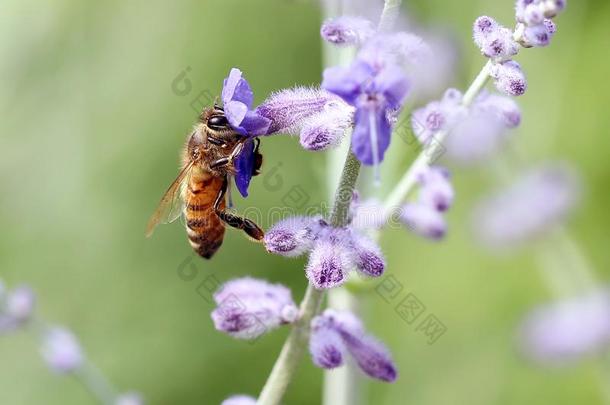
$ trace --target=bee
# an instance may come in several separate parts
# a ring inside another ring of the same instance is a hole
[[[193,131],[188,137],[182,153],[182,167],[177,177],[164,194],[157,209],[150,219],[147,227],[146,236],[151,236],[156,226],[162,223],[171,223],[183,213],[186,221],[186,231],[190,244],[197,254],[206,259],[210,259],[222,244],[226,225],[242,230],[250,237],[258,241],[264,238],[263,230],[252,221],[227,211],[226,198],[231,178],[237,174],[234,161],[246,147],[252,147],[252,138],[247,138],[232,129],[221,107],[215,105],[203,110]],[[254,138],[254,160],[251,176],[258,175],[262,162],[262,155],[259,151],[260,139]]]

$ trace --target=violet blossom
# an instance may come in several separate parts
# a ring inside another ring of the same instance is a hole
[[[224,81],[222,92],[223,109],[229,123],[238,133],[249,138],[265,134],[267,133],[271,124],[270,120],[264,117],[252,110],[253,97],[253,93],[249,84],[242,76],[242,72],[236,68],[232,68],[228,76]],[[254,152],[255,146],[253,139],[247,139],[240,154],[235,159],[234,166],[236,170],[235,183],[242,196],[246,197],[248,194],[248,187],[254,170],[255,160]]]
[[[316,217],[300,217],[290,218],[280,221],[268,230],[264,239],[265,247],[269,252],[288,257],[296,257],[309,252],[309,258],[305,271],[307,277],[312,285],[318,289],[326,289],[335,287],[344,283],[352,270],[357,270],[361,275],[376,277],[382,275],[385,268],[385,260],[378,245],[359,230],[352,226],[335,228],[318,216]]]
[[[7,291],[0,281],[0,334],[12,331],[22,326],[32,318],[34,310],[36,299],[35,295],[30,287],[23,285]]]
[[[397,369],[386,347],[375,338],[365,333],[361,321],[353,314],[349,312],[343,312],[327,309],[320,315],[311,320],[311,326],[312,330],[309,347],[312,360],[317,367],[332,369],[343,365],[347,354],[351,355],[360,369],[371,378],[387,382],[394,382],[397,377]]]
[[[44,339],[41,349],[41,353],[47,364],[51,369],[59,373],[68,373],[73,372],[82,366],[84,359],[84,355],[76,337],[68,330],[60,327],[54,327],[45,332]]]
[[[603,353],[610,347],[610,297],[606,290],[592,292],[587,295],[575,297],[541,306],[532,311],[523,322],[520,335],[520,341],[523,352],[534,361],[550,364],[560,364],[579,359],[585,355]]]
[[[371,21],[361,17],[345,16],[338,17],[329,19],[322,24],[320,33],[323,39],[333,44],[341,46],[361,45],[367,40],[375,34],[375,29]]]
[[[227,282],[215,292],[214,299],[217,305],[211,315],[216,329],[239,339],[254,339],[284,324],[292,323],[297,319],[298,311],[289,289],[279,284],[271,284],[263,280],[246,277]]]

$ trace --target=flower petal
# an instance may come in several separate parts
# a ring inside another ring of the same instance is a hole
[[[374,110],[368,108],[360,108],[356,111],[355,122],[355,128],[352,137],[352,151],[363,164],[370,165],[381,162],[390,143],[390,138],[391,128],[383,109]],[[375,158],[373,151],[374,147],[371,140],[371,131],[376,131],[377,146],[376,144],[377,157]]]
[[[347,102],[353,105],[361,92],[361,88],[364,84],[373,74],[371,66],[364,62],[360,61],[356,61],[350,67],[343,67],[339,66],[328,68],[323,72],[323,79],[321,87],[332,93],[336,94]]]
[[[235,181],[236,186],[242,196],[247,198],[248,194],[248,188],[254,171],[255,159],[254,151],[255,147],[254,140],[249,138],[244,144],[243,150],[236,158],[234,162],[234,166],[236,170]]]
[[[238,101],[244,103],[249,110],[253,101],[253,93],[247,81],[242,76],[242,71],[236,68],[232,68],[228,76],[224,81],[222,93],[222,100],[225,105],[230,101]]]

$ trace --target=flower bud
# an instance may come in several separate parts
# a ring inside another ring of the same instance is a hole
[[[441,213],[433,207],[419,203],[410,203],[403,206],[400,213],[400,220],[413,232],[423,237],[434,240],[440,240],[445,236],[447,229],[445,221]]]
[[[211,315],[217,330],[224,332],[236,338],[245,340],[254,339],[271,330],[276,328],[282,324],[295,322],[297,310],[289,289],[279,284],[271,284],[265,281],[246,277],[226,282],[214,295],[214,299],[217,305]]]
[[[333,44],[342,46],[357,45],[361,45],[375,34],[375,29],[371,21],[361,17],[343,16],[335,18],[329,19],[322,24],[321,31],[322,38],[328,42]]]
[[[428,167],[424,172],[420,174],[418,180],[421,187],[419,193],[418,201],[423,204],[432,207],[441,212],[449,209],[453,203],[454,197],[454,191],[450,179],[450,174],[446,169],[438,166]]]
[[[14,319],[18,322],[23,322],[29,319],[33,312],[35,304],[35,296],[33,291],[28,286],[22,286],[16,288],[9,293],[6,299],[6,314]]]
[[[519,64],[514,61],[507,61],[502,63],[494,64],[491,69],[490,76],[493,77],[497,89],[502,93],[513,96],[519,96],[524,94],[527,88],[527,82],[524,74]]]
[[[313,246],[313,242],[316,236],[317,223],[320,221],[320,217],[308,217],[300,216],[298,217],[291,217],[278,222],[272,228],[268,230],[264,238],[264,243],[267,251],[287,257],[294,257],[299,256],[310,250]]]
[[[331,234],[316,242],[314,249],[311,252],[306,269],[306,275],[312,285],[318,289],[326,289],[335,287],[343,284],[346,280],[347,274],[354,265],[351,256],[349,248],[342,242],[345,234],[337,235],[336,230],[332,230]]]
[[[45,333],[41,349],[41,353],[47,364],[53,370],[60,373],[70,373],[81,367],[84,360],[80,346],[75,336],[68,330],[58,327],[54,327]]]
[[[352,260],[357,270],[363,274],[372,277],[378,277],[382,275],[386,266],[384,257],[379,246],[371,239],[365,236],[354,233],[352,235]]]
[[[331,327],[327,319],[322,316],[316,316],[311,322],[312,329],[309,344],[309,348],[313,363],[320,368],[331,369],[343,365],[344,359],[345,347],[341,338],[337,331]]]

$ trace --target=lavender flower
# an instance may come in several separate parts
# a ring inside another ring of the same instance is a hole
[[[346,350],[345,346],[338,331],[331,327],[329,320],[324,317],[320,316],[313,319],[311,323],[311,332],[309,344],[309,348],[313,363],[320,368],[330,369],[338,367],[344,364],[344,354]]]
[[[510,98],[494,94],[483,92],[476,98],[469,110],[461,106],[462,93],[455,89],[449,89],[440,101],[433,101],[421,108],[414,111],[411,120],[413,130],[419,141],[424,145],[430,143],[436,134],[441,130],[449,132],[444,144],[446,155],[456,161],[467,164],[480,162],[492,156],[504,143],[506,129],[510,129],[520,125],[521,115],[518,105]]]
[[[506,61],[506,62],[495,64],[491,67],[490,75],[493,79],[497,89],[502,93],[513,96],[519,96],[524,94],[527,88],[527,82],[524,74],[519,64],[514,61]]]
[[[267,134],[271,121],[251,110],[253,101],[253,93],[249,84],[242,76],[242,72],[236,68],[232,68],[228,76],[224,81],[222,93],[223,108],[228,121],[235,130],[243,135],[253,136]]]
[[[575,175],[570,169],[562,165],[548,164],[527,174],[506,189],[484,199],[475,209],[473,218],[477,237],[480,241],[489,246],[496,247],[514,246],[528,241],[545,233],[554,226],[562,221],[574,207],[578,199],[579,184]]]
[[[238,339],[254,339],[271,330],[283,324],[294,322],[298,315],[298,311],[292,298],[290,290],[279,284],[271,284],[265,281],[246,277],[226,282],[214,295],[214,299],[217,305],[211,315],[217,330],[224,332]]]
[[[345,353],[349,353],[354,359],[361,370],[369,376],[382,381],[391,382],[395,381],[397,377],[397,371],[389,353],[383,344],[365,333],[360,320],[351,313],[347,312],[340,312],[329,309],[312,320],[312,335],[310,341],[310,350],[313,362],[319,367],[330,369],[343,365]]]
[[[320,289],[326,289],[338,286],[345,282],[349,273],[354,269],[367,276],[377,277],[382,274],[385,268],[385,262],[380,249],[373,241],[361,234],[359,230],[352,226],[341,228],[334,228],[319,217],[294,217],[279,222],[268,231],[264,240],[266,249],[270,252],[289,257],[295,257],[309,252],[309,258],[305,273],[311,284]]]
[[[33,313],[35,305],[35,296],[32,290],[26,286],[21,286],[9,291],[5,289],[4,285],[0,281],[0,334],[10,332],[18,328],[30,319]]]
[[[473,26],[473,37],[476,45],[480,48],[483,55],[490,58],[501,59],[507,59],[517,54],[519,50],[519,44],[513,40],[513,32],[509,29],[500,25],[492,17],[482,16],[477,19]]]
[[[400,109],[409,90],[410,85],[402,70],[396,65],[387,62],[376,53],[367,52],[361,55],[350,67],[332,67],[325,70],[322,84],[323,88],[337,95],[356,108],[354,131],[352,137],[352,150],[359,160],[364,164],[377,166],[383,159],[384,154],[390,142],[391,126],[387,118],[388,112]]]
[[[247,81],[242,77],[242,73],[239,69],[233,68],[224,82],[222,93],[223,108],[228,121],[233,128],[240,134],[248,137],[266,134],[271,124],[270,120],[251,110],[253,99],[253,93]],[[237,173],[235,177],[235,183],[242,196],[247,197],[248,193],[248,187],[254,170],[255,160],[254,152],[255,146],[253,140],[249,139],[245,142],[242,152],[236,158],[234,163]]]
[[[236,395],[228,398],[223,401],[221,405],[256,405],[256,401],[257,400],[252,397],[244,395]]]
[[[122,394],[115,400],[115,405],[144,405],[144,401],[142,397],[139,393],[133,392],[129,392],[127,393]]]
[[[428,167],[423,173],[420,173],[418,181],[421,186],[418,199],[421,203],[434,208],[438,211],[447,211],[453,203],[454,197],[454,192],[453,187],[450,181],[450,175],[447,169],[437,166]]]
[[[437,209],[426,204],[420,203],[407,203],[401,209],[399,219],[413,232],[423,237],[433,240],[439,240],[443,238],[447,231],[447,226],[443,216]]]
[[[328,42],[333,44],[342,46],[357,45],[361,45],[376,33],[371,21],[361,17],[341,16],[340,17],[329,19],[322,24],[321,31],[322,38]]]
[[[296,257],[301,255],[310,250],[313,246],[320,224],[321,217],[290,217],[275,224],[265,235],[264,241],[267,251],[287,257]]]
[[[68,330],[59,327],[55,327],[45,332],[44,340],[41,349],[41,353],[47,364],[51,369],[59,373],[71,373],[82,366],[84,359],[80,346],[75,336]]]
[[[530,314],[523,323],[521,331],[521,342],[524,352],[535,361],[554,364],[564,363],[571,360],[575,360],[585,355],[605,352],[610,346],[610,299],[608,292],[604,291],[595,291],[585,296],[576,297],[539,307]]]
[[[351,126],[353,119],[354,109],[338,97],[324,90],[312,88],[296,87],[297,88],[283,90],[272,95],[257,108],[256,112],[271,121],[268,134],[279,133],[300,134],[300,143],[306,150],[322,150],[337,145],[342,139],[347,128]]]
[[[333,229],[328,231],[328,234],[320,238],[316,243],[310,254],[308,263],[306,267],[306,275],[312,285],[319,289],[326,289],[335,287],[344,283],[347,279],[347,274],[354,266],[349,249],[349,245],[345,243],[347,239],[347,231],[340,229]]]

